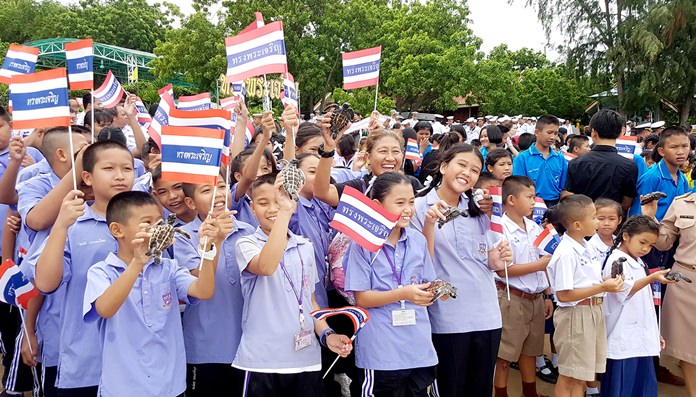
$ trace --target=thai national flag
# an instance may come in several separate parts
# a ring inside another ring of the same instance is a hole
[[[228,63],[227,76],[230,81],[239,81],[251,77],[273,73],[287,73],[287,62],[282,21],[276,21],[258,28],[226,39],[226,51]]]
[[[329,308],[312,311],[311,314],[316,320],[323,320],[336,315],[345,315],[349,317],[353,323],[354,327],[354,334],[358,332],[370,319],[369,313],[363,308],[356,306],[346,306],[341,308]]]
[[[99,100],[104,108],[112,108],[118,105],[124,93],[124,91],[120,83],[116,78],[111,71],[109,71],[103,84],[98,89],[93,92],[94,98]]]
[[[578,156],[572,153],[567,153],[567,152],[563,154],[564,157],[568,162],[578,157]]]
[[[223,109],[228,111],[233,112],[239,101],[239,96],[235,95],[234,96],[226,98],[220,99],[220,104],[222,108]]]
[[[368,198],[358,190],[351,187],[346,187],[343,192],[338,207],[330,224],[331,227],[343,233],[364,248],[372,252],[378,251],[384,244],[400,216],[399,214],[393,214],[387,211],[378,204]]]
[[[229,111],[222,109],[215,109],[191,111],[176,109],[171,109],[169,116],[169,126],[190,127],[216,129],[224,131],[223,139],[224,141],[222,155],[222,164],[229,164],[231,134],[232,124]]]
[[[161,128],[164,126],[169,125],[169,114],[172,109],[176,109],[173,96],[173,89],[171,83],[158,91],[160,98],[159,104],[148,130],[149,135],[157,144],[161,150]]]
[[[420,161],[422,160],[418,144],[416,140],[412,138],[409,138],[407,142],[405,157],[405,159],[409,160]]]
[[[86,89],[93,90],[93,39],[85,39],[65,44],[66,62],[70,86],[70,90],[81,90]]]
[[[207,110],[211,108],[211,96],[209,92],[191,96],[180,96],[177,108],[181,110],[193,111],[196,110]]]
[[[552,256],[557,246],[558,246],[561,240],[558,234],[552,224],[548,224],[545,229],[537,238],[534,242],[534,246],[546,253]]]
[[[652,282],[651,284],[651,288],[653,296],[654,305],[657,306],[661,306],[661,283],[659,282]],[[659,268],[651,268],[653,269],[649,269],[649,273],[651,274],[653,273],[662,270]]]
[[[16,75],[29,74],[34,72],[38,58],[39,49],[35,47],[23,46],[11,44],[8,50],[1,69],[0,70],[0,83],[8,85],[10,84],[11,77]]]
[[[379,75],[381,52],[381,46],[371,48],[342,54],[343,66],[343,78],[344,90],[352,89],[371,86],[378,84],[379,80]]]
[[[139,124],[146,129],[148,128],[152,121],[152,118],[149,113],[148,110],[142,101],[140,97],[136,97],[135,105],[137,113],[136,117]]]
[[[635,154],[637,154],[637,149],[638,145],[636,136],[622,136],[616,140],[616,147],[618,154],[628,159],[632,160]]]
[[[162,126],[162,180],[198,184],[215,184],[219,174],[224,140],[224,130],[220,129],[173,126]]]
[[[541,221],[548,208],[545,203],[543,199],[539,197],[535,197],[535,205],[534,203],[532,218],[536,223],[541,224]]]
[[[244,81],[239,81],[237,82],[232,82],[233,94],[239,96],[239,100],[244,101],[247,93],[246,88]]]
[[[263,17],[261,12],[256,12],[255,15],[255,21],[253,22],[241,31],[240,34],[249,32],[250,31],[263,27],[265,25]]]
[[[491,224],[491,230],[498,233],[503,234],[502,217],[503,213],[502,192],[502,187],[490,187],[489,192],[492,198],[493,204],[492,203]]]
[[[249,146],[252,142],[254,138],[255,134],[255,128],[251,120],[247,119],[247,128],[245,132],[245,148]]]
[[[0,265],[0,300],[9,304],[21,307],[26,311],[29,301],[33,298],[39,295],[39,292],[30,281],[26,279],[20,270],[10,258]]]
[[[10,99],[13,105],[12,115],[13,119],[13,129],[17,130],[70,125],[70,117],[67,76],[65,67],[30,74],[13,76],[10,88]]]
[[[280,94],[281,101],[285,107],[292,105],[297,109],[298,107],[297,93],[294,78],[290,73],[286,73],[283,83],[284,85],[284,90]]]

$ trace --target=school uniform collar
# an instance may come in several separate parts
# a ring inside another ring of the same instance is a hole
[[[86,205],[85,211],[83,215],[76,220],[78,221],[82,221],[93,220],[97,221],[106,222],[106,218],[103,216],[98,214],[92,210],[91,206],[92,204],[88,205]]]
[[[528,233],[533,226],[537,224],[530,220],[526,217],[523,217],[523,221],[525,225],[526,230],[524,230],[514,221],[507,215],[507,212],[505,212],[502,217],[502,222],[509,228],[511,233],[521,232],[525,234]]]
[[[291,248],[293,248],[308,242],[308,240],[296,235],[289,230],[288,231],[288,242],[286,248],[286,252]],[[254,236],[264,243],[267,242],[268,237],[259,225],[256,229]]]
[[[307,208],[312,209],[314,208],[314,203],[310,200],[309,200],[304,197],[300,195],[299,198],[299,203],[303,205],[303,206]]]
[[[543,154],[537,149],[535,144],[532,144],[529,149],[531,155],[535,155],[542,156],[543,158]],[[550,146],[549,151],[549,157],[554,156],[558,156],[561,154],[552,148]]]
[[[657,165],[658,170],[662,179],[665,180],[669,180],[673,184],[677,185],[683,182],[682,179],[685,179],[685,177],[681,171],[677,169],[677,173],[678,181],[676,182],[674,181],[669,170],[666,165],[663,158]]]
[[[621,252],[621,256],[625,257],[627,259],[627,263],[632,267],[636,269],[642,269],[645,267],[635,259],[634,259],[629,255],[623,252]]]
[[[576,252],[576,253],[580,255],[584,255],[587,250],[587,246],[586,243],[581,244],[576,241],[568,235],[564,234],[562,238],[562,239],[567,241]]]
[[[118,257],[116,253],[110,252],[107,256],[104,261],[107,265],[113,268],[125,270],[128,266],[122,259]],[[143,272],[154,262],[153,258],[150,258],[143,268]]]
[[[408,228],[402,228],[402,232],[398,240],[396,245],[391,245],[386,239],[384,245],[395,249],[401,242],[405,242],[408,238]]]
[[[428,206],[431,206],[442,200],[437,193],[437,188],[432,188],[426,196],[426,202]],[[459,204],[459,208],[466,208],[468,205],[468,197],[463,192],[460,196]]]

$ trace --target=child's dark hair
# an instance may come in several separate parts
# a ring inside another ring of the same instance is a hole
[[[453,125],[449,128],[451,133],[455,133],[459,135],[461,139],[461,141],[465,141],[467,139],[467,135],[463,126],[458,124],[457,125]]]
[[[372,185],[369,195],[370,198],[382,202],[384,198],[388,195],[392,187],[399,184],[406,184],[411,188],[411,183],[408,177],[398,172],[386,172],[381,175],[376,177]]]
[[[271,173],[260,176],[251,184],[251,195],[253,201],[253,199],[255,190],[259,187],[267,184],[274,185],[277,175],[277,173]]]
[[[595,202],[595,207],[598,211],[601,208],[606,208],[610,207],[614,209],[619,217],[623,217],[623,210],[620,204],[617,202],[613,200],[606,198],[598,198]]]
[[[108,225],[114,222],[123,224],[128,221],[128,219],[131,215],[131,210],[135,207],[140,208],[149,205],[153,205],[159,207],[159,203],[148,193],[137,191],[128,191],[119,193],[112,197],[107,206],[106,213],[106,220]]]
[[[127,139],[121,128],[110,126],[108,127],[104,127],[99,133],[97,137],[97,141],[112,140],[120,143],[127,148]]]
[[[86,112],[84,121],[85,125],[91,125],[92,119],[92,112],[94,112],[94,121],[95,125],[98,124],[111,124],[113,121],[113,116],[108,112],[101,110],[97,109],[95,110],[91,110]]]
[[[11,118],[10,115],[4,107],[0,107],[0,119],[4,120],[5,122],[9,123],[11,122]]]
[[[659,137],[659,147],[664,147],[666,142],[670,137],[677,136],[683,136],[688,137],[690,134],[680,127],[678,126],[671,126],[662,131]]]
[[[51,165],[53,165],[55,151],[59,148],[61,143],[66,141],[60,138],[66,137],[69,132],[68,127],[54,127],[47,130],[44,134],[42,141],[42,147],[41,151],[44,156]]]
[[[530,133],[522,133],[518,138],[518,143],[519,151],[521,152],[526,150],[536,141],[536,137],[534,134]]]
[[[660,136],[659,136],[655,134],[649,134],[643,141],[646,148],[649,142],[653,144],[653,147],[655,147],[659,144],[660,140]]]
[[[310,139],[317,137],[321,137],[322,135],[321,127],[316,124],[305,122],[300,125],[297,129],[295,137],[295,146],[300,147],[304,146]]]
[[[536,123],[536,128],[535,126],[536,131],[542,131],[546,126],[551,125],[560,126],[560,121],[556,116],[550,115],[544,115],[539,118]]]
[[[478,149],[481,148],[482,144],[480,140],[481,139],[472,139],[471,141],[471,145]]]
[[[553,206],[549,207],[542,217],[542,223],[546,222],[547,223],[552,225],[555,229],[558,234],[561,235],[565,234],[566,230],[562,223],[560,218],[558,208],[558,204]]]
[[[622,129],[626,123],[626,118],[614,110],[606,109],[601,109],[590,119],[590,125],[591,129],[597,132],[599,138],[604,139],[617,139],[621,134]]]
[[[642,215],[634,215],[625,222],[617,234],[613,245],[608,252],[606,257],[603,262],[602,269],[606,264],[606,262],[611,253],[623,243],[623,234],[626,233],[630,238],[640,233],[652,233],[658,236],[660,228],[658,223],[653,218]]]
[[[490,125],[486,127],[486,128],[488,139],[490,144],[495,144],[497,145],[502,143],[503,141],[503,134],[499,127],[494,125]]]
[[[484,164],[483,158],[479,150],[468,144],[464,143],[460,143],[453,146],[446,151],[439,153],[436,163],[439,165],[443,163],[448,163],[454,159],[458,154],[465,153],[473,153],[480,161],[482,169]],[[474,202],[472,189],[468,189],[465,194],[468,199],[468,211],[470,216],[475,217],[483,215],[483,213]],[[439,170],[433,175],[433,179],[428,187],[420,191],[417,195],[419,197],[426,196],[432,189],[440,186],[442,182],[443,177]]]
[[[513,159],[512,154],[505,149],[499,148],[488,153],[485,162],[485,168],[487,171],[489,166],[492,167],[501,159],[508,158],[512,161]]]
[[[581,220],[585,214],[585,210],[590,207],[594,208],[594,204],[591,198],[585,195],[579,194],[574,194],[563,199],[559,202],[558,207],[559,217],[561,222],[566,229],[569,229],[569,227],[573,222]]]
[[[418,121],[413,128],[416,132],[423,130],[428,130],[432,136],[433,132],[433,128],[431,123],[427,121]]]
[[[507,203],[507,199],[511,196],[517,197],[524,189],[529,188],[535,188],[535,184],[533,180],[526,176],[508,176],[504,181],[502,185],[502,201],[505,205]]]
[[[588,137],[584,135],[573,134],[575,135],[570,135],[568,141],[568,151],[569,153],[573,153],[575,148],[577,147],[581,147],[585,142],[589,143],[589,137]]]
[[[318,159],[321,157],[316,154],[312,153],[301,153],[296,156],[297,164],[298,167],[301,166],[305,159],[312,157]]]
[[[129,149],[119,142],[111,140],[103,140],[90,145],[85,149],[82,160],[83,170],[87,172],[92,173],[94,169],[94,166],[98,160],[100,153],[106,150],[111,149],[121,149],[128,153],[132,159],[132,154]]]
[[[232,161],[230,167],[231,167],[230,178],[229,184],[231,185],[237,182],[234,176],[235,172],[242,172],[244,162],[248,157],[252,155],[255,149],[255,145],[251,145],[246,149],[238,154]],[[264,159],[270,164],[272,172],[277,170],[275,158],[271,152],[267,149],[264,148],[262,162]]]
[[[341,137],[337,144],[338,151],[342,157],[352,157],[357,151],[355,144],[355,139],[353,135],[349,134]]]
[[[494,182],[495,184],[499,183],[498,179],[492,173],[488,172],[482,172],[480,175],[478,180],[475,186],[477,188],[484,185],[485,182]]]

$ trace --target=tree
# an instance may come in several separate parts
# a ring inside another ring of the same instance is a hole
[[[374,109],[375,91],[373,86],[364,88],[352,90],[347,92],[340,88],[336,88],[332,94],[335,103],[342,104],[346,102],[350,103],[352,108],[358,113],[364,116],[369,116]],[[389,114],[390,110],[395,108],[395,101],[388,96],[380,95],[377,102],[377,110],[383,114]]]

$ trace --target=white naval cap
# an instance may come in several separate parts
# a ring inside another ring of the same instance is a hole
[[[651,130],[652,129],[655,129],[664,127],[665,123],[664,121],[659,121],[650,125]]]

